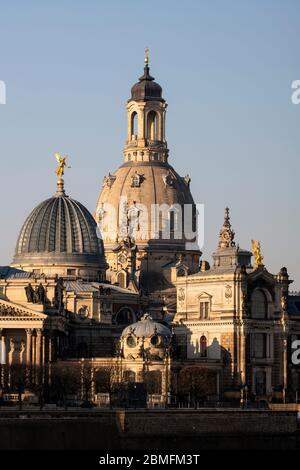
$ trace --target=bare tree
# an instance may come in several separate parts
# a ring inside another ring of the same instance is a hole
[[[145,387],[145,389],[148,394],[161,394],[162,392],[162,375],[160,371],[145,371],[143,374],[143,380]]]
[[[21,410],[23,405],[22,396],[25,390],[26,386],[28,382],[27,369],[25,365],[21,364],[14,364],[10,366],[11,382],[11,389],[12,391],[16,391],[18,395],[18,399],[19,409]]]
[[[107,393],[109,394],[110,407],[112,407],[112,398],[115,391],[120,390],[120,368],[119,364],[113,362],[106,365],[94,371],[94,381],[96,388],[98,392]]]
[[[210,395],[216,394],[216,374],[208,369],[209,368],[191,366],[185,368],[180,372],[177,383],[177,392],[179,397],[189,395],[190,401],[194,402],[193,403],[196,408],[198,403],[204,400]]]
[[[53,364],[51,372],[51,383],[50,392],[52,396],[59,402],[63,403],[66,408],[68,407],[66,398],[68,394],[77,394],[80,388],[80,366],[76,364],[66,364],[56,363],[58,364]]]

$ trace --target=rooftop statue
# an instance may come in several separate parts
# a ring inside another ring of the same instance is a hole
[[[59,153],[57,152],[54,154],[58,163],[58,165],[56,169],[56,174],[58,177],[62,177],[64,174],[65,168],[67,165],[66,161],[67,157],[68,156],[63,156]],[[68,168],[70,168],[69,166]]]
[[[263,259],[264,259],[261,252],[261,246],[260,242],[256,240],[252,240],[252,248],[255,259],[255,262],[257,266],[263,266]]]

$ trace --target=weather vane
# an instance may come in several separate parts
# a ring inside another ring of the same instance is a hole
[[[149,62],[149,48],[146,48],[145,51],[145,65],[148,66]]]

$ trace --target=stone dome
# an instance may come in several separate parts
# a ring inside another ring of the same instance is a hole
[[[140,211],[139,216],[140,220],[138,226],[133,227],[133,236],[136,244],[141,247],[149,245],[156,246],[160,245],[170,250],[177,249],[185,249],[185,240],[184,235],[166,239],[161,234],[153,238],[153,205],[167,205],[168,208],[175,205],[180,206],[183,213],[186,209],[186,205],[191,205],[191,214],[194,207],[194,203],[189,186],[189,177],[182,177],[166,162],[125,162],[116,172],[105,178],[102,190],[97,203],[96,216],[99,220],[99,213],[103,212],[101,225],[103,238],[105,244],[114,243],[118,235],[117,230],[119,230],[122,222],[120,214],[121,208],[120,203],[123,199],[127,203],[129,210],[134,211],[135,206]],[[110,215],[108,208],[113,205],[115,211],[118,227],[114,231],[109,224]],[[182,222],[182,230],[184,225]]]
[[[150,100],[160,101],[164,101],[162,97],[162,89],[160,85],[154,81],[154,77],[151,76],[149,72],[149,67],[146,65],[144,69],[144,74],[139,78],[139,82],[134,85],[131,89],[131,100],[139,101]]]
[[[124,329],[121,336],[123,337],[127,336],[131,334],[138,338],[149,338],[155,335],[165,337],[171,337],[171,330],[166,326],[160,323],[153,320],[149,314],[145,314],[139,321],[128,326]]]
[[[26,270],[35,271],[49,275],[56,274],[63,276],[70,274],[77,276],[103,278],[101,274],[106,267],[102,242],[97,235],[97,225],[91,213],[79,202],[67,196],[62,187],[58,189],[54,196],[40,203],[28,216],[20,232],[12,265],[20,267]]]

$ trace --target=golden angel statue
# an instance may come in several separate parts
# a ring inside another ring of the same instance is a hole
[[[256,265],[259,266],[263,266],[263,257],[261,251],[261,246],[259,241],[253,240],[252,241],[252,248],[255,259]]]
[[[64,174],[65,167],[67,166],[66,162],[67,156],[63,156],[57,152],[54,154],[57,160],[58,164],[57,168],[56,169],[56,174],[58,177],[62,177]],[[68,168],[70,168],[69,166]]]

